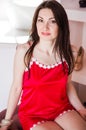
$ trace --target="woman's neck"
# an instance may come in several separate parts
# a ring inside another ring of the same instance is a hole
[[[36,47],[38,47],[36,48],[43,52],[49,55],[52,55],[54,46],[54,42],[48,41],[41,41],[43,40],[39,41],[39,42]]]

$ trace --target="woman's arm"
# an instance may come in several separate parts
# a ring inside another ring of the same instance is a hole
[[[72,83],[71,82],[71,74],[68,78],[67,87],[67,94],[70,102],[73,106],[80,114],[86,121],[86,110],[82,103],[81,102],[74,87]]]
[[[71,81],[71,74],[68,78],[67,87],[67,93],[69,100],[73,106],[74,106],[76,110],[84,108],[84,107],[81,102],[74,87]]]
[[[24,62],[24,58],[25,50],[23,46],[24,45],[18,45],[14,58],[13,73],[13,80],[9,95],[8,101],[7,110],[6,114],[5,119],[10,119],[12,116],[17,104],[19,100],[22,89],[22,78],[25,67]]]
[[[16,52],[14,58],[13,73],[13,80],[10,91],[8,100],[7,109],[5,117],[5,119],[4,123],[7,119],[8,125],[9,123],[9,119],[10,121],[17,105],[21,94],[22,88],[22,79],[25,68],[24,60],[24,56],[26,52],[27,48],[26,50],[25,45],[18,45],[17,50],[16,48]]]

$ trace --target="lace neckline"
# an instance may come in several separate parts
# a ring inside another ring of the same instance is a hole
[[[31,58],[30,67],[31,67],[33,63],[37,64],[40,68],[49,69],[53,68],[57,66],[63,62],[61,61],[60,61],[54,64],[50,65],[46,65],[42,63],[41,63],[34,57]]]

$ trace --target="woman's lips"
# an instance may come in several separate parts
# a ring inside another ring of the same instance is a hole
[[[51,34],[48,32],[42,32],[42,35],[49,36]]]

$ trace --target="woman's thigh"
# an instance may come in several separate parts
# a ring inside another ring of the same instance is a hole
[[[59,124],[64,130],[86,130],[86,121],[84,120],[83,119],[76,111],[72,110],[72,111],[66,113],[61,116],[57,117],[55,120],[55,122]]]
[[[31,128],[31,130],[63,130],[56,122],[52,121],[47,121],[43,123],[35,126],[36,127]]]

